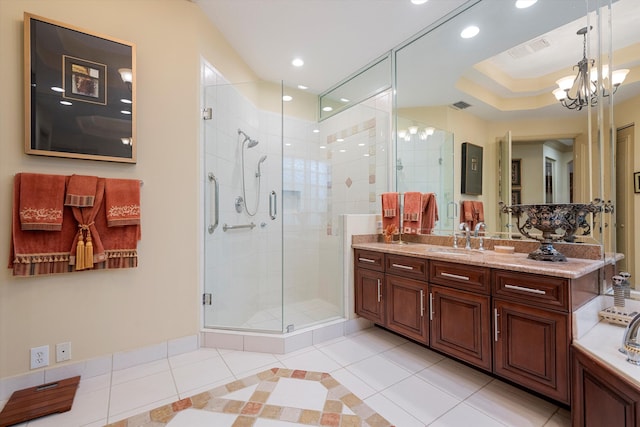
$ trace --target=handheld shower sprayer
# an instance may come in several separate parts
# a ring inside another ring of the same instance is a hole
[[[245,142],[247,149],[252,148],[258,145],[259,141],[253,139],[242,130],[238,128],[237,133],[239,137],[242,136],[243,138],[241,142],[242,182],[242,198],[244,202],[244,207],[247,215],[252,216],[256,215],[260,203],[261,164],[265,161],[267,156],[265,154],[260,158],[255,176],[257,179],[255,203],[255,208],[251,211],[247,205],[245,174]]]
[[[261,175],[261,164],[267,159],[267,155],[264,155],[259,159],[257,167],[257,171],[255,175],[258,179]]]

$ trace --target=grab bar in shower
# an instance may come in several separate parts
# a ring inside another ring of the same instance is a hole
[[[223,226],[223,231],[225,232],[229,230],[240,229],[242,229],[247,228],[252,229],[256,227],[256,226],[253,222],[249,224],[235,225],[229,225],[225,223]]]
[[[219,185],[217,179],[213,173],[209,173],[208,176],[209,182],[213,182],[214,184],[213,188],[216,193],[211,196],[211,202],[215,205],[210,207],[210,216],[213,215],[213,218],[210,217],[210,225],[208,226],[208,230],[209,234],[213,234],[215,230],[219,224]]]
[[[270,194],[269,201],[269,208],[270,218],[275,221],[277,214],[277,195],[276,193],[273,189]]]

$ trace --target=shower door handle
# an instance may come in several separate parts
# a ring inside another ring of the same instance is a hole
[[[276,191],[272,190],[269,197],[269,212],[271,220],[275,220],[277,215],[277,196]]]
[[[211,200],[214,204],[214,206],[210,206],[210,223],[208,229],[209,234],[213,234],[219,223],[219,185],[217,179],[213,173],[209,173],[208,176],[209,182],[213,182],[213,187],[214,193],[211,197]]]

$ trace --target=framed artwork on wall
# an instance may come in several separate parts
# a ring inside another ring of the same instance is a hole
[[[136,80],[135,45],[127,42],[34,15],[24,13],[24,48],[25,150],[26,154],[130,163],[136,163],[136,101],[135,96]]]
[[[483,147],[477,146],[467,142],[462,143],[461,194],[477,195],[482,195],[482,177]]]
[[[512,196],[511,205],[518,205],[522,203],[521,198],[521,190],[519,189],[513,189],[512,192]]]
[[[511,164],[511,184],[517,186],[521,185],[521,159],[512,159]]]

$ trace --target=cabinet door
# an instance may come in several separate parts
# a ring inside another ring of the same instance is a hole
[[[357,268],[355,275],[355,312],[359,315],[380,325],[384,325],[385,316],[384,315],[384,303],[383,299],[384,273],[365,269]]]
[[[640,390],[621,378],[611,370],[595,359],[574,346],[572,350],[573,383],[572,404],[572,426],[577,427],[598,427],[602,426],[615,427],[631,427],[640,425]]]
[[[387,303],[387,312],[386,327],[391,330],[422,343],[428,344],[428,318],[426,314],[426,296],[428,287],[427,283],[392,275],[386,275],[385,280]]]
[[[527,306],[515,303],[494,299],[494,372],[499,375],[565,404],[569,404],[569,374],[568,370],[569,322],[567,314]]]
[[[490,371],[492,367],[491,348],[491,310],[490,297],[432,285],[430,289],[430,311],[431,329],[430,344],[433,348],[482,368]]]

